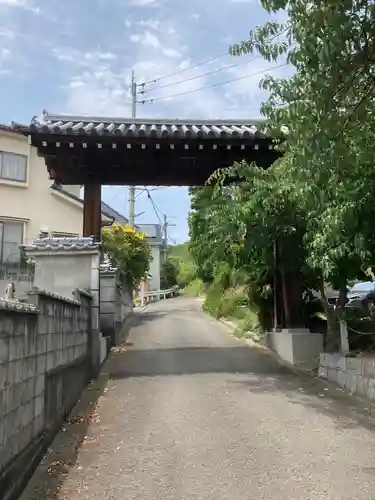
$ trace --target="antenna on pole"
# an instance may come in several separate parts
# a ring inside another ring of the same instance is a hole
[[[129,222],[132,228],[135,226],[135,190],[136,190],[135,186],[129,186]],[[132,118],[136,118],[137,87],[135,77],[135,73],[133,69],[132,72],[131,90],[132,96]]]

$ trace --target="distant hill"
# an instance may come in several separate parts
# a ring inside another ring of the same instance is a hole
[[[183,288],[193,281],[196,277],[196,267],[193,261],[189,252],[189,241],[182,244],[172,245],[168,247],[168,259],[173,263],[176,268],[177,272],[177,281],[180,287]]]
[[[184,262],[188,262],[192,260],[189,251],[189,242],[186,242],[181,244],[171,245],[168,247],[168,251],[169,257],[181,259]]]

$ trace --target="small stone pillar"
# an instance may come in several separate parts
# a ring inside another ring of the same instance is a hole
[[[92,296],[92,309],[90,342],[91,364],[91,374],[93,378],[98,374],[100,367],[100,329],[99,322],[100,288],[99,270],[100,266],[100,243],[95,242],[92,237],[60,238],[48,237],[35,239],[31,245],[23,246],[28,258],[32,259],[35,263],[34,285],[47,291],[72,299],[74,290],[78,288],[89,291]]]

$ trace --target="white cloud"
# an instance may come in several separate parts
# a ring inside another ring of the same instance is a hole
[[[134,34],[129,37],[132,42],[142,44],[142,45],[151,47],[155,49],[160,49],[160,43],[157,37],[149,32],[147,31],[141,34]]]
[[[140,7],[153,7],[160,6],[161,2],[161,0],[129,0],[128,4],[129,6]]]
[[[160,31],[161,29],[162,24],[159,20],[150,18],[149,18],[145,20],[141,20],[139,23],[140,26],[147,27],[155,30],[156,31]]]
[[[29,0],[0,0],[0,8],[3,7],[4,9],[9,8],[17,7],[21,7],[35,14],[41,14],[42,12],[39,6],[36,6],[32,4]]]
[[[15,36],[15,32],[6,27],[2,26],[0,26],[0,38],[2,38],[10,40],[14,40]]]
[[[10,55],[10,50],[4,47],[0,49],[0,60],[8,58]]]
[[[194,64],[187,46],[182,45],[182,38],[175,26],[169,22],[154,22],[147,20],[140,23],[158,32],[158,36],[147,30],[142,33],[130,34],[130,40],[138,46],[137,62],[131,67],[113,55],[103,52],[79,53],[74,50],[61,49],[54,52],[57,58],[70,64],[75,71],[65,86],[68,93],[68,101],[63,111],[78,114],[110,115],[117,116],[130,115],[131,108],[130,81],[131,69],[135,70],[138,84],[147,83],[139,88],[139,103],[137,107],[139,116],[165,115],[172,117],[200,117],[213,118],[233,116],[258,116],[259,112],[242,104],[241,100],[252,100],[260,97],[259,82],[262,75],[256,75],[252,78],[235,81],[231,84],[220,86],[215,84],[228,80],[234,80],[248,74],[262,71],[271,65],[261,60],[256,62],[243,60],[238,66],[223,70],[213,81],[209,71],[217,68],[219,61],[213,66],[190,68]],[[212,88],[195,91],[212,85]],[[226,61],[222,66],[231,66]],[[188,71],[182,72],[187,67]]]
[[[244,0],[215,0],[215,6],[210,2],[199,8],[195,5],[182,9],[181,0],[165,4],[163,11],[150,8],[164,4],[162,0],[113,0],[108,8],[103,0],[88,0],[92,6],[92,17],[84,24],[78,23],[80,6],[60,24],[61,11],[54,9],[53,34],[45,37],[45,45],[58,42],[54,49],[49,46],[48,58],[54,57],[44,67],[49,76],[54,74],[58,87],[52,91],[59,95],[60,105],[56,105],[54,110],[76,114],[129,115],[131,110],[130,77],[134,68],[138,84],[147,83],[144,87],[139,87],[139,101],[137,113],[141,116],[200,117],[212,118],[258,114],[260,100],[265,97],[258,87],[262,75],[241,79],[244,75],[265,69],[270,65],[262,61],[234,60],[228,57],[194,68],[197,61],[207,59],[227,49],[228,43],[223,37],[241,37],[238,33],[244,32],[244,38],[250,26],[243,22],[246,29],[233,28],[227,19],[233,12],[228,3],[249,3]],[[14,58],[14,45],[27,42],[9,30],[0,26],[0,38],[12,40],[12,45],[3,43],[2,47],[12,52],[12,58],[5,57],[4,49],[0,54],[2,72],[8,68],[8,62]],[[0,5],[15,6],[23,5],[36,10],[50,1],[59,6],[58,0],[0,0]],[[22,54],[24,61],[34,61],[29,69],[37,72],[43,56],[38,48],[38,57]],[[102,8],[108,15],[115,16],[105,31],[98,33]],[[215,69],[235,63],[239,65],[216,73]],[[45,27],[51,30],[51,18],[46,15]],[[123,31],[122,38],[115,35],[121,27]],[[119,22],[117,31],[112,22]],[[229,80],[234,80],[226,85],[220,84]],[[131,5],[144,9],[127,8]],[[220,29],[218,22],[224,23]]]
[[[11,6],[9,7],[22,5],[25,3],[24,0],[0,0],[0,6]]]

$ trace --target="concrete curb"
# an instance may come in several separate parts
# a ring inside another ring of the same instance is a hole
[[[289,370],[297,375],[322,380],[313,371],[297,367],[281,359],[278,355],[263,344],[247,339],[236,336],[234,333],[235,328],[234,325],[222,318],[216,319],[211,316],[203,310],[202,306],[203,302],[200,298],[197,298],[197,305],[199,310],[209,317],[209,318],[222,324],[230,331],[232,337],[238,341],[240,341],[248,345],[248,347],[260,349],[264,354],[268,355],[274,359],[279,365],[289,369]]]
[[[313,378],[319,378],[314,371],[301,368],[295,366],[283,360],[274,352],[262,343],[258,343],[252,340],[244,338],[238,337],[234,334],[235,329],[233,325],[224,319],[220,318],[217,321],[227,327],[231,332],[231,336],[237,340],[243,342],[249,346],[249,347],[254,348],[261,350],[264,354],[268,355],[274,359],[279,365],[289,369],[297,375]]]

